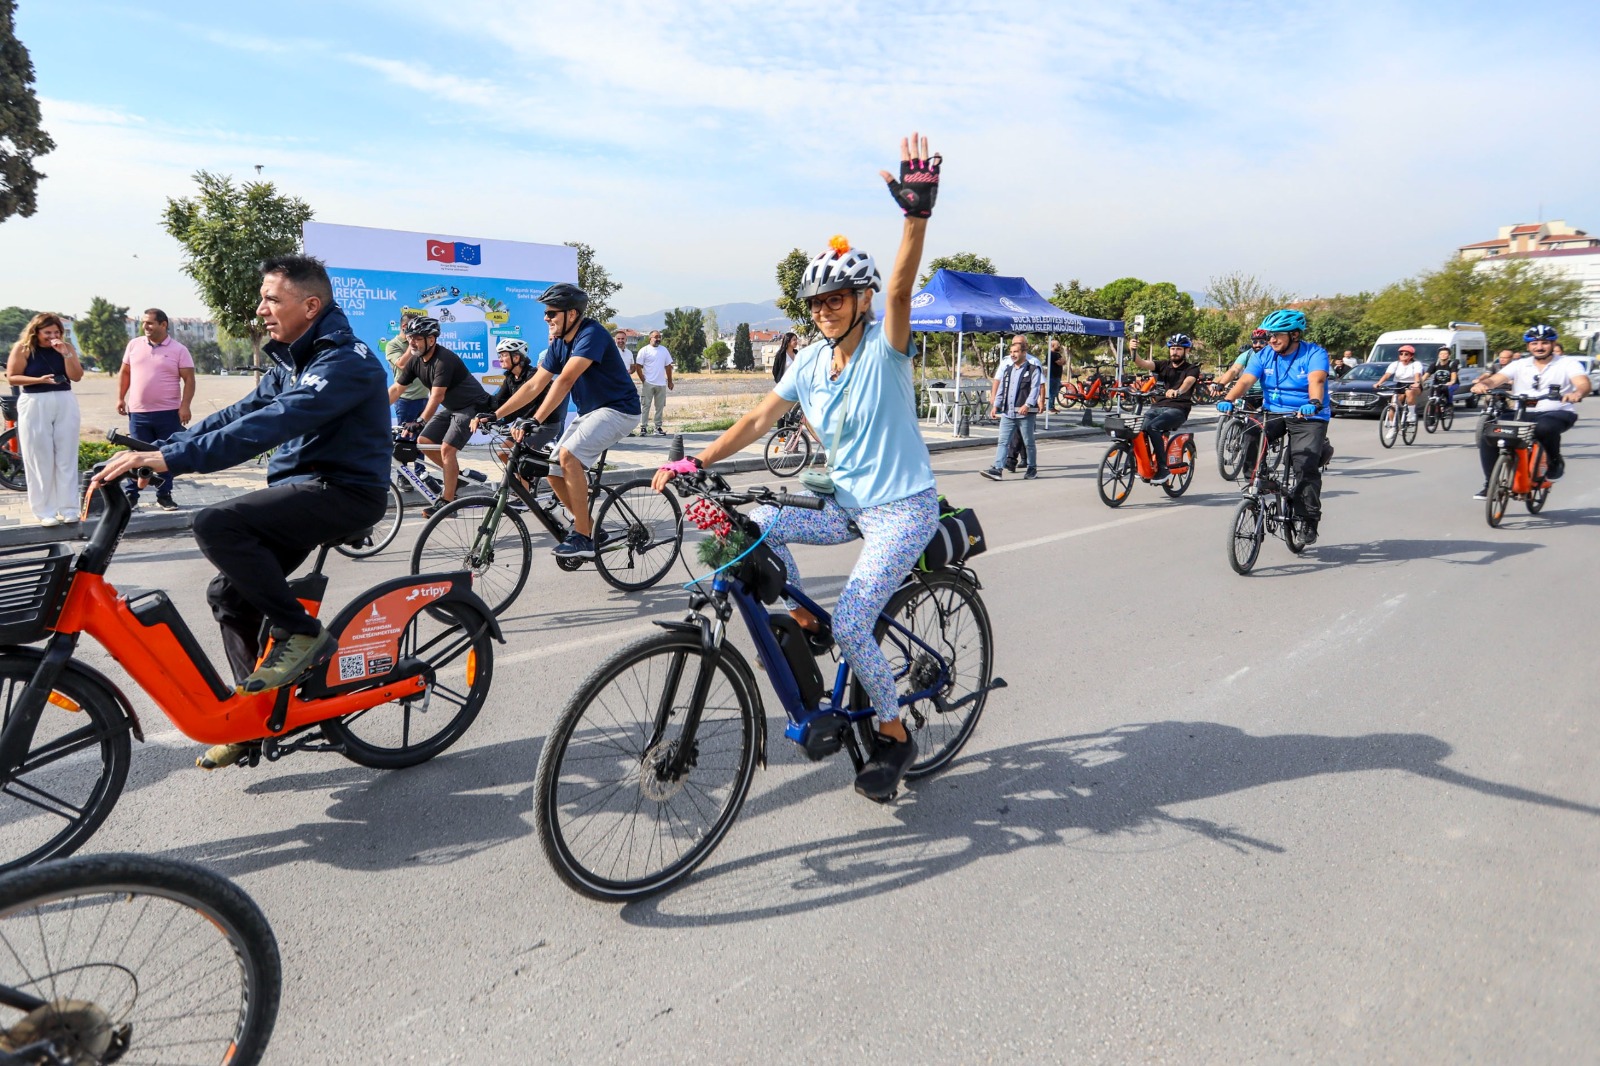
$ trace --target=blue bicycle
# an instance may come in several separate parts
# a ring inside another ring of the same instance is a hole
[[[684,621],[658,623],[664,630],[621,649],[593,670],[564,709],[542,749],[535,785],[537,828],[546,855],[566,884],[590,898],[616,902],[645,898],[685,878],[709,856],[730,829],[766,751],[766,720],[760,692],[747,657],[724,637],[735,610],[749,631],[761,664],[788,718],[785,735],[815,761],[846,749],[858,772],[871,757],[876,739],[873,709],[841,658],[830,690],[826,690],[816,655],[832,650],[830,638],[802,630],[788,612],[767,610],[783,596],[806,607],[831,632],[829,614],[789,583],[782,561],[759,540],[760,530],[738,507],[755,504],[821,509],[821,498],[756,488],[734,491],[716,474],[676,481],[680,492],[710,501],[755,544],[713,576],[710,593],[695,591]],[[912,573],[887,604],[877,626],[878,640],[896,675],[906,727],[916,735],[919,757],[906,774],[908,780],[929,775],[947,766],[969,739],[991,691],[1006,687],[992,672],[992,632],[975,573],[961,566]]]

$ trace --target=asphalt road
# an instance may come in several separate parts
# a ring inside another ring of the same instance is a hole
[[[856,797],[845,758],[810,764],[772,728],[771,759],[721,850],[679,891],[621,909],[576,897],[548,870],[531,828],[531,784],[542,737],[578,679],[609,650],[682,609],[675,584],[632,597],[610,592],[593,573],[561,574],[543,554],[499,650],[490,705],[458,747],[419,769],[381,773],[322,754],[207,775],[193,768],[195,749],[140,699],[151,742],[136,750],[127,793],[88,850],[132,849],[202,861],[239,880],[265,908],[279,936],[288,976],[270,1062],[746,1061],[779,1051],[795,1061],[1595,1062],[1600,844],[1600,725],[1595,720],[1595,526],[1600,523],[1600,428],[1592,417],[1568,435],[1569,473],[1537,518],[1516,505],[1499,531],[1485,526],[1468,418],[1451,433],[1381,451],[1373,422],[1336,422],[1321,543],[1298,559],[1270,541],[1252,577],[1233,575],[1223,554],[1235,493],[1216,476],[1208,430],[1199,439],[1204,465],[1188,497],[1174,502],[1142,483],[1119,511],[1102,506],[1092,486],[1101,442],[1044,445],[1038,481],[991,484],[975,476],[987,452],[936,455],[941,491],[979,511],[994,548],[977,562],[1010,688],[995,695],[962,759],[886,808]],[[168,587],[220,662],[202,596],[207,569],[186,540],[129,541],[110,575],[118,584]],[[397,554],[335,565],[330,604],[403,566]],[[811,588],[836,593],[855,550],[800,549]]]

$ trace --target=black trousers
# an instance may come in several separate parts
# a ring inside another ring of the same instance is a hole
[[[1561,462],[1560,440],[1563,433],[1575,424],[1578,415],[1572,411],[1551,411],[1540,413],[1528,410],[1513,413],[1522,417],[1506,417],[1504,421],[1530,421],[1534,423],[1533,437],[1544,449],[1548,464]],[[1480,459],[1486,480],[1499,454],[1499,447],[1493,439],[1479,441]]]
[[[1283,419],[1269,418],[1267,424],[1267,440],[1275,441],[1287,434],[1288,461],[1298,480],[1291,502],[1300,516],[1315,522],[1321,518],[1320,497],[1322,468],[1329,422],[1319,420],[1301,419],[1291,416]],[[1245,471],[1254,470],[1261,441],[1261,431],[1252,425],[1245,431],[1244,440]]]
[[[379,487],[335,485],[317,480],[268,487],[202,510],[196,514],[192,529],[199,549],[220,572],[208,587],[207,600],[220,627],[235,682],[251,673],[259,656],[263,620],[290,633],[315,634],[320,627],[289,590],[288,577],[316,548],[373,525],[382,517],[386,504],[386,491]]]

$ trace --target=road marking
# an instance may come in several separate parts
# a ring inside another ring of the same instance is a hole
[[[1064,531],[992,549],[987,554],[994,555],[1052,544],[1063,540],[1116,528],[1170,514],[1181,513],[1179,508],[1166,508],[1128,516],[1110,521],[1076,529]]]

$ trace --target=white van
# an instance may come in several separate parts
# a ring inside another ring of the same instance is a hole
[[[1434,362],[1439,348],[1448,346],[1462,367],[1485,367],[1490,356],[1486,336],[1480,323],[1451,321],[1445,328],[1427,325],[1414,329],[1385,332],[1380,335],[1367,357],[1366,362],[1389,363],[1398,360],[1398,349],[1403,345],[1412,345],[1418,361],[1426,364]]]

